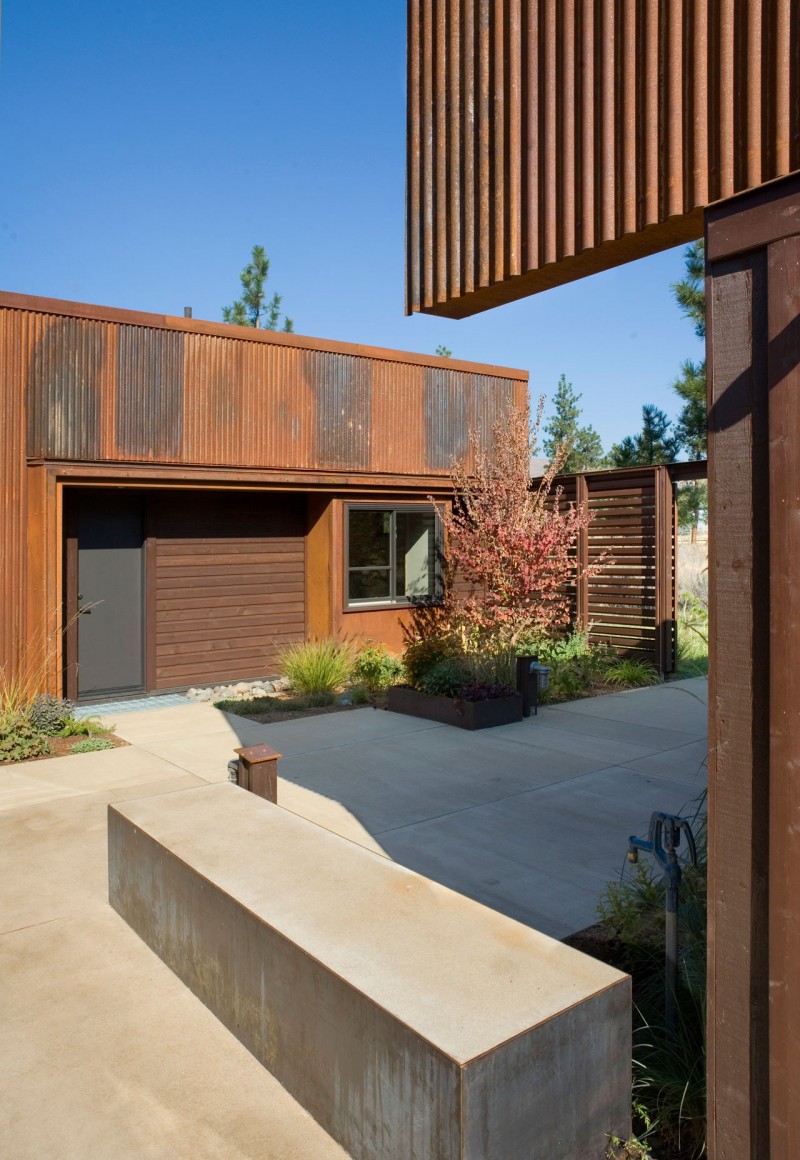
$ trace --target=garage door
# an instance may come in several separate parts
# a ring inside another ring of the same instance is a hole
[[[152,497],[148,533],[156,541],[151,576],[155,589],[150,631],[155,647],[156,688],[163,689],[275,674],[277,654],[284,643],[303,638],[305,632],[304,567],[305,499],[301,496],[274,493],[175,492]]]

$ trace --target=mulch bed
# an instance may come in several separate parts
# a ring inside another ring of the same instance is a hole
[[[285,721],[349,711],[358,708],[364,708],[364,705],[351,705],[335,704],[328,706],[289,711],[252,712],[246,709],[246,702],[242,702],[239,707],[224,710],[257,723],[270,724]]]
[[[81,741],[86,740],[86,736],[73,736],[69,737],[57,737],[49,738],[50,752],[33,758],[27,758],[24,762],[14,761],[0,761],[0,767],[19,765],[35,761],[47,760],[53,758],[62,757],[71,755],[73,747]],[[115,735],[110,733],[93,735],[99,739],[107,740],[111,742],[114,748],[126,746],[130,743]]]

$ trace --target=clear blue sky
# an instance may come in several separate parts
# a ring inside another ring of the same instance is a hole
[[[191,304],[195,317],[213,319],[239,294],[238,276],[255,242],[264,244],[271,259],[270,289],[280,291],[298,333],[432,353],[441,342],[460,357],[529,369],[533,393],[551,396],[562,370],[583,395],[584,420],[595,425],[606,445],[639,428],[641,403],[654,402],[675,416],[679,402],[669,387],[685,357],[702,358],[702,346],[674,304],[669,286],[684,272],[680,249],[461,321],[404,316],[405,2],[272,4],[247,0],[229,5],[209,0],[6,0],[3,8],[0,102],[0,289],[173,314]]]

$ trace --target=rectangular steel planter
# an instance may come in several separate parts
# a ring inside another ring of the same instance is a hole
[[[475,730],[513,723],[522,720],[522,696],[516,693],[504,698],[473,702],[442,696],[431,696],[405,686],[395,686],[388,690],[388,710],[427,719],[469,730]]]

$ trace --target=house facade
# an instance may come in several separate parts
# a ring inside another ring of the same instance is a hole
[[[413,598],[436,595],[437,528],[430,497],[447,499],[452,460],[468,455],[470,428],[486,439],[506,408],[527,402],[526,372],[207,322],[0,293],[0,513],[3,547],[0,569],[0,662],[7,674],[34,673],[40,686],[81,699],[169,690],[275,673],[277,652],[289,641],[334,633],[380,640],[399,650],[402,620]]]

